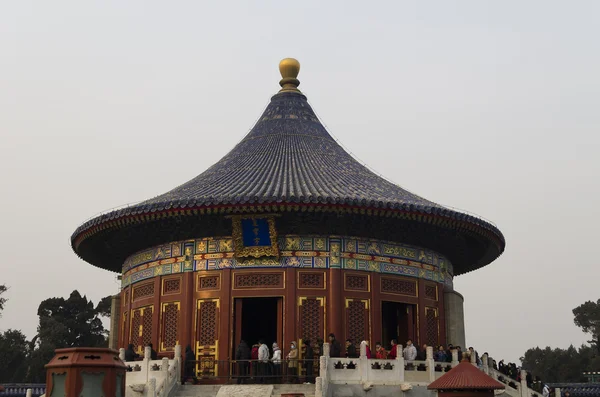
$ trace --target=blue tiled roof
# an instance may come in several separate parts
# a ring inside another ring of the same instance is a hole
[[[448,211],[443,207],[409,192],[380,177],[358,162],[333,139],[321,124],[304,96],[296,93],[281,93],[275,96],[249,134],[222,159],[197,177],[167,193],[141,203],[140,207],[161,209],[173,207],[249,203],[271,203],[276,202],[338,204],[354,205],[377,208],[412,209],[425,212]]]
[[[566,393],[564,392],[569,392],[571,397],[596,397],[600,396],[600,383],[553,383],[548,385],[552,388],[560,388],[562,397]]]
[[[114,221],[171,211],[229,206],[259,206],[269,204],[279,204],[321,206],[345,206],[357,208],[390,210],[454,220],[478,227],[494,239],[497,247],[493,253],[488,252],[484,262],[488,263],[500,254],[504,248],[504,239],[500,231],[493,225],[479,218],[455,211],[411,193],[379,176],[358,162],[332,138],[318,119],[304,95],[294,92],[282,92],[274,96],[257,123],[242,141],[220,160],[200,175],[168,192],[130,207],[111,212],[95,218],[80,226],[72,236],[73,249],[85,259],[92,262],[79,248],[79,243],[87,237],[86,232]]]

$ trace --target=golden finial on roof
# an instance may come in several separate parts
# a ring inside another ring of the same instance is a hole
[[[296,59],[292,58],[286,58],[281,60],[279,64],[279,68],[282,78],[279,84],[282,88],[279,92],[300,92],[297,87],[301,84],[297,78],[300,68],[300,63]]]

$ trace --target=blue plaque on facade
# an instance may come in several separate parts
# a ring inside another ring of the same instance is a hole
[[[270,236],[268,219],[262,218],[255,218],[251,219],[241,219],[243,242],[244,247],[254,247],[271,246],[272,244]]]
[[[279,252],[275,224],[274,215],[253,215],[243,216],[232,216],[233,224],[233,240],[236,259],[237,258],[251,257],[256,258],[267,256],[268,257],[279,257]]]

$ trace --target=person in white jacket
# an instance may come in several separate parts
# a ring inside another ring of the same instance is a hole
[[[550,389],[548,385],[544,385],[543,392],[542,390],[543,397],[549,397],[550,395]]]
[[[273,383],[280,383],[281,371],[282,352],[277,343],[274,342],[272,346],[273,350],[273,356],[271,360],[273,364]]]
[[[415,360],[417,355],[417,351],[411,340],[409,340],[411,339],[407,340],[407,345],[403,350],[403,358],[407,361],[413,361]]]
[[[267,376],[268,372],[269,354],[269,350],[264,341],[260,339],[259,343],[258,358],[258,383],[265,383],[265,376]]]

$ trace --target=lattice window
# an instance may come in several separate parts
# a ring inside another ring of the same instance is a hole
[[[416,282],[408,280],[387,278],[381,278],[381,292],[413,296],[417,296],[417,291]]]
[[[142,346],[143,343],[139,334],[140,327],[142,323],[142,319],[141,310],[137,309],[138,310],[133,310],[131,327],[130,332],[130,343],[137,347]]]
[[[320,338],[323,338],[323,309],[321,303],[321,301],[315,298],[308,298],[302,301],[302,305],[300,310],[301,328],[301,337],[304,339],[310,339],[311,341],[315,341]]]
[[[140,327],[142,324],[142,317],[140,308],[132,311],[132,316],[129,342],[135,346],[136,350],[143,345],[143,341],[139,335]]]
[[[432,284],[426,284],[425,287],[425,297],[432,300],[436,300],[438,299],[437,294],[437,286]]]
[[[164,280],[163,285],[163,295],[168,294],[173,294],[178,293],[180,292],[181,284],[181,279],[179,278],[173,278],[175,279],[170,279]]]
[[[346,290],[368,291],[368,276],[364,275],[346,275],[345,280],[345,286]]]
[[[251,274],[236,275],[235,280],[235,288],[264,288],[283,287],[283,275],[280,273],[257,273]]]
[[[133,293],[133,301],[143,298],[150,297],[154,295],[154,283],[152,282],[134,288]]]
[[[172,350],[177,343],[178,335],[179,311],[178,303],[170,303],[164,305],[163,312],[163,341],[162,350]]]
[[[426,308],[425,321],[426,319],[426,327],[425,336],[427,345],[432,346],[437,346],[438,342],[438,321],[437,310],[433,308]]]
[[[216,300],[208,300],[200,303],[198,319],[199,323],[197,327],[199,335],[198,336],[198,341],[200,345],[214,345],[217,340],[218,329],[217,315],[218,317],[218,306]]]
[[[129,287],[125,292],[124,297],[123,306],[126,306],[129,302]]]
[[[148,307],[144,309],[143,320],[142,338],[143,346],[148,346],[148,344],[152,343],[152,339],[153,307]]]
[[[364,301],[356,300],[352,300],[348,302],[347,313],[347,320],[348,338],[350,339],[358,346],[362,340],[368,340],[368,330],[366,329],[367,319],[366,303]]]
[[[202,290],[209,290],[218,289],[219,287],[219,277],[220,276],[216,275],[215,276],[211,276],[199,277],[199,289]]]
[[[324,288],[324,273],[300,273],[299,278],[299,288]]]

